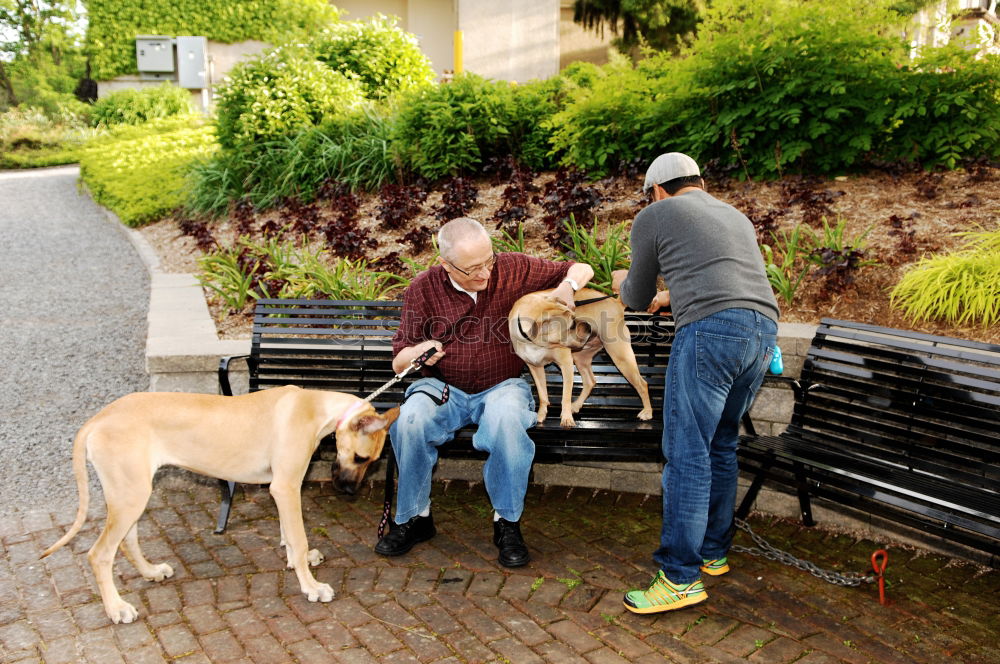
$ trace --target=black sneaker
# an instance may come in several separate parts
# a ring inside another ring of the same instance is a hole
[[[530,562],[530,554],[521,534],[519,522],[511,522],[501,518],[494,522],[494,536],[493,541],[499,550],[498,562],[505,567],[520,567]]]
[[[378,554],[389,557],[402,555],[410,551],[415,544],[431,539],[436,533],[432,515],[424,517],[418,515],[403,524],[392,524],[391,530],[380,539],[374,547],[374,551]]]

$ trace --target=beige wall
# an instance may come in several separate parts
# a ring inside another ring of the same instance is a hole
[[[344,17],[349,20],[365,19],[378,13],[399,16],[401,27],[417,36],[423,49],[439,77],[454,69],[454,53],[453,34],[456,28],[463,31],[463,69],[489,78],[519,81],[548,77],[558,72],[560,65],[560,0],[375,0],[368,2],[361,0],[347,0],[333,3],[347,12]]]
[[[547,78],[559,71],[559,0],[497,0],[491,3],[480,0],[458,0],[459,27],[464,33],[465,70],[492,78],[519,81]]]
[[[560,56],[560,69],[575,61],[583,61],[598,64],[604,64],[608,62],[613,36],[610,30],[605,29],[603,37],[600,32],[587,30],[573,21],[573,0],[562,0],[560,10],[559,36]]]

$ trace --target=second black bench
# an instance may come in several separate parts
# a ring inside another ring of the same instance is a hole
[[[794,410],[788,430],[777,436],[757,435],[748,419],[740,451],[742,469],[755,477],[736,514],[745,519],[764,480],[775,480],[797,490],[803,523],[813,525],[810,496],[820,496],[841,504],[862,508],[950,540],[990,552],[1000,551],[1000,346],[826,318],[817,329],[798,381],[789,381],[795,392]]]

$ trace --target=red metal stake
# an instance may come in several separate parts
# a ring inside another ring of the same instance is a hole
[[[875,573],[878,577],[879,595],[879,603],[886,607],[889,603],[885,595],[885,581],[884,574],[888,561],[888,554],[886,550],[882,549],[875,550],[871,557],[872,566]],[[880,566],[878,559],[881,555],[882,560]]]

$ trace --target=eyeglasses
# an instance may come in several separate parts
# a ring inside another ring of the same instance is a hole
[[[478,273],[483,270],[491,271],[495,265],[497,258],[496,254],[494,252],[490,259],[483,263],[469,268],[467,270],[459,267],[446,259],[442,258],[446,263],[466,276],[471,276]]]

